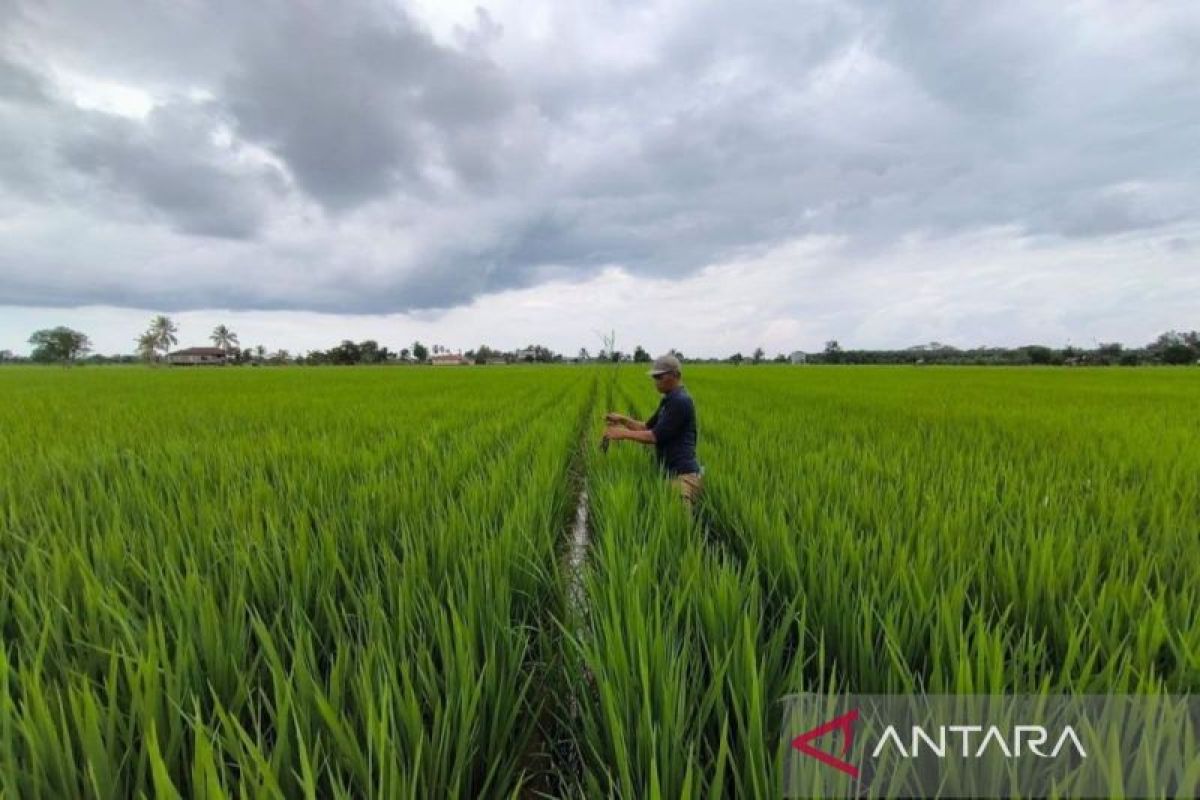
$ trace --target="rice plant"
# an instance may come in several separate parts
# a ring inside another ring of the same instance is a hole
[[[776,797],[783,753],[780,698],[795,691],[974,693],[1193,693],[1200,689],[1200,421],[1196,370],[1097,370],[732,367],[687,367],[685,378],[698,405],[706,491],[693,518],[638,445],[596,448],[605,409],[645,417],[657,398],[640,371],[611,368],[167,370],[0,370],[0,423],[0,797]],[[585,484],[591,530],[581,570],[570,563],[572,507]]]
[[[865,693],[1118,693],[1195,692],[1200,686],[1200,583],[1194,566],[1200,559],[1200,428],[1191,409],[1200,381],[1194,372],[758,368],[690,367],[686,377],[700,412],[700,458],[708,467],[701,519],[690,521],[642,452],[620,447],[591,465],[596,543],[589,582],[590,622],[577,642],[579,682],[586,795],[778,797],[782,748],[778,699],[789,692],[835,690]],[[632,414],[655,400],[636,372],[624,377],[617,399]]]
[[[556,677],[551,675],[562,589],[558,567],[559,533],[570,511],[566,469],[594,380],[585,373],[512,371],[457,375],[404,370],[236,372],[101,371],[71,374],[29,370],[4,375],[0,492],[3,552],[0,617],[6,641],[0,664],[0,794],[16,797],[248,796],[287,797],[502,796],[546,777],[538,724]]]

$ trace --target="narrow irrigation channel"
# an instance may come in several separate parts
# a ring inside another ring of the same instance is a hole
[[[585,475],[580,483],[566,561],[566,575],[568,583],[568,610],[572,619],[581,620],[585,612],[586,598],[583,583],[583,572],[591,538],[589,523],[589,500],[587,480]]]
[[[522,759],[528,778],[519,796],[529,798],[562,797],[576,794],[579,788],[580,760],[577,722],[580,711],[573,639],[583,632],[588,616],[585,578],[591,539],[590,498],[587,479],[589,448],[594,447],[594,421],[599,399],[594,382],[579,413],[571,451],[565,461],[566,483],[555,500],[558,525],[556,564],[558,588],[546,610],[542,632],[547,648],[543,651],[542,680],[536,690],[534,722],[536,730]]]
[[[592,533],[590,522],[590,500],[588,484],[588,449],[594,446],[593,416],[596,412],[598,398],[594,384],[589,403],[578,424],[579,435],[576,450],[570,461],[570,469],[572,492],[575,502],[563,560],[563,572],[566,582],[567,619],[571,624],[572,632],[577,634],[586,616],[586,595],[583,580]]]
[[[574,644],[567,640],[585,635],[589,613],[585,580],[593,536],[588,478],[588,448],[594,446],[590,414],[581,421],[578,448],[572,460],[572,473],[575,502],[564,550],[561,569],[565,584],[562,666],[567,678],[565,690],[560,697],[557,710],[560,735],[557,739],[554,756],[564,790],[577,791],[582,763],[577,729],[581,713],[579,686],[570,676],[576,668],[583,671],[584,685],[591,685],[593,680],[585,665],[573,656]],[[594,401],[589,409],[594,413]]]

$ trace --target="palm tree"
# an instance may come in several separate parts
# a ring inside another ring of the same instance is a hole
[[[265,358],[267,353],[267,349],[264,345],[260,344],[253,349],[259,362],[262,362]]]
[[[156,357],[156,344],[153,332],[148,330],[136,338],[137,346],[137,355],[142,359],[146,361],[153,361]]]
[[[223,324],[219,324],[213,330],[210,336],[210,340],[227,355],[239,342],[237,334],[229,330],[227,326]]]
[[[155,350],[162,350],[165,356],[173,345],[177,344],[178,339],[175,335],[179,327],[169,318],[163,315],[158,315],[151,322],[148,333],[152,336]]]

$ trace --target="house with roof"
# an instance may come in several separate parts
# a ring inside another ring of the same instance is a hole
[[[222,365],[226,363],[227,355],[225,351],[216,347],[193,347],[172,352],[167,355],[167,362],[172,365]]]
[[[471,362],[462,355],[458,353],[440,353],[430,357],[429,364],[436,366],[459,366],[472,364]]]

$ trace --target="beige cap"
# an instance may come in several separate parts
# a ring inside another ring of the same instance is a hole
[[[681,373],[681,364],[678,358],[671,354],[666,354],[655,359],[652,369],[647,374],[653,376],[665,373],[672,372]]]

